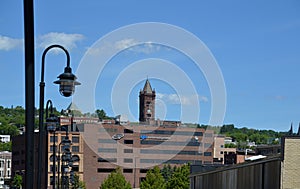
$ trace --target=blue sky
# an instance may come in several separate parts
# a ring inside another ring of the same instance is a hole
[[[35,17],[36,103],[37,108],[38,104],[41,56],[44,49],[51,44],[57,43],[66,47],[70,51],[72,71],[76,72],[87,55],[87,51],[100,39],[118,29],[129,25],[147,22],[164,23],[184,29],[200,39],[207,47],[215,59],[221,71],[226,90],[226,110],[223,123],[233,123],[238,127],[248,127],[260,129],[272,129],[282,131],[288,130],[291,122],[297,125],[300,120],[299,106],[300,102],[299,74],[300,66],[300,2],[296,0],[278,1],[190,1],[186,2],[172,1],[91,1],[54,1],[35,1]],[[153,73],[163,68],[155,67],[148,74],[141,65],[148,65],[146,60],[171,62],[187,75],[196,91],[200,109],[199,118],[200,124],[207,124],[212,110],[212,95],[204,73],[199,70],[191,59],[176,49],[155,44],[148,46],[144,44],[131,48],[123,49],[134,39],[124,37],[118,44],[122,46],[123,50],[110,59],[94,84],[95,88],[95,108],[106,110],[109,115],[123,113],[121,109],[114,108],[112,104],[125,99],[131,113],[130,119],[137,119],[138,106],[137,102],[139,90],[143,87],[144,81],[139,78],[126,87],[131,89],[127,94],[113,95],[118,77],[122,76],[121,81],[128,78],[121,74],[131,69],[135,69],[135,73],[127,77],[131,79],[137,73],[143,73],[144,80],[148,76],[152,85],[158,95],[157,117],[175,120],[181,119],[180,115],[182,104],[186,107],[187,113],[195,113],[190,107],[195,106],[192,94],[178,94],[171,81],[157,78]],[[0,5],[0,78],[1,84],[0,105],[7,107],[20,105],[24,107],[24,87],[23,6],[21,1],[1,0]],[[67,107],[72,99],[61,97],[58,92],[58,87],[52,83],[62,71],[65,65],[65,55],[54,50],[47,54],[45,79],[46,83],[46,99],[52,99],[53,103],[59,110]],[[172,75],[172,71],[164,70],[167,74]]]

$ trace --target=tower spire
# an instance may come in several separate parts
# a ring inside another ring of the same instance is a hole
[[[139,99],[140,103],[139,108],[139,121],[142,122],[147,122],[148,124],[152,124],[155,120],[155,97],[156,95],[154,89],[153,91],[150,83],[147,77],[143,90],[140,91]]]
[[[153,92],[152,89],[151,85],[148,79],[148,76],[144,86],[143,91],[146,93],[152,93]]]

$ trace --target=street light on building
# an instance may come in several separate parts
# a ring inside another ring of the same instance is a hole
[[[48,51],[54,48],[58,48],[64,51],[66,55],[67,59],[67,65],[64,70],[64,73],[63,73],[58,76],[59,80],[58,80],[53,83],[61,85],[59,87],[60,92],[63,96],[68,97],[70,96],[74,93],[76,85],[80,85],[80,83],[76,81],[77,77],[72,73],[72,70],[70,66],[70,57],[69,53],[63,46],[54,44],[50,46],[45,49],[42,55],[41,77],[40,86],[40,96],[39,119],[39,141],[38,164],[38,172],[37,187],[39,188],[43,188],[42,183],[42,177],[43,173],[42,168],[42,162],[45,161],[46,163],[44,167],[45,186],[46,184],[47,186],[48,168],[48,161],[46,161],[46,157],[43,157],[43,149],[49,150],[47,148],[47,136],[45,132],[44,125],[44,98],[45,94],[44,90],[45,86],[44,78],[45,62],[45,57]]]

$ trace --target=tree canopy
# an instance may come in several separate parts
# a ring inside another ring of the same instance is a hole
[[[262,130],[250,129],[245,127],[241,128],[237,128],[232,124],[228,124],[230,125],[223,125],[220,129],[220,134],[225,134],[225,135],[233,138],[236,142],[241,143],[245,142],[248,140],[257,144],[265,144],[276,143],[277,140],[274,139],[278,138],[282,138],[281,137],[284,133],[277,132],[272,130]]]
[[[106,119],[112,119],[108,116],[107,116],[106,112],[102,109],[100,110],[98,109],[94,112],[99,116],[97,117],[101,120]]]
[[[141,189],[164,189],[166,188],[166,184],[163,176],[162,175],[158,166],[155,166],[155,167],[147,172],[145,180],[144,179],[140,186]]]
[[[127,182],[124,176],[121,171],[120,167],[117,168],[117,169],[110,174],[109,175],[103,182],[100,187],[100,189],[131,189],[131,186],[129,182]]]
[[[189,164],[185,164],[180,167],[176,167],[176,166],[172,167],[169,165],[164,165],[164,166],[161,170],[156,166],[152,169],[150,169],[147,173],[145,180],[142,181],[140,188],[143,189],[154,189],[158,188],[167,189],[188,189],[190,185],[189,177],[190,171],[190,166]]]

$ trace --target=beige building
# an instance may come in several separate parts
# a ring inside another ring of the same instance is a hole
[[[236,154],[236,148],[225,148],[225,141],[227,137],[226,137],[223,135],[214,135],[213,150],[213,156],[214,164],[224,164],[225,155],[233,153],[234,154]]]
[[[48,163],[48,186],[51,186],[53,183],[53,172],[52,172],[54,167],[53,160],[54,155],[53,152],[54,142],[55,140],[56,152],[56,163],[55,161],[56,167],[56,183],[60,183],[59,179],[60,179],[62,175],[61,168],[65,164],[67,164],[62,161],[64,155],[63,150],[64,152],[64,146],[62,141],[65,139],[66,135],[67,134],[63,131],[58,131],[55,135],[56,135],[54,139],[54,135],[55,134],[49,134],[48,139],[48,159],[47,157]],[[79,156],[79,161],[74,161],[72,167],[73,168],[69,167],[69,171],[73,170],[79,177],[81,181],[82,179],[83,181],[83,163],[82,163],[84,159],[83,152],[83,140],[80,133],[79,132],[75,132],[74,131],[68,133],[68,137],[71,141],[70,152],[71,152],[73,157],[77,156],[78,158]],[[68,174],[65,176],[69,176],[69,172]]]
[[[282,164],[281,185],[281,189],[299,189],[300,187],[300,136],[288,136],[283,138],[282,144],[283,148],[282,157],[283,159]]]

